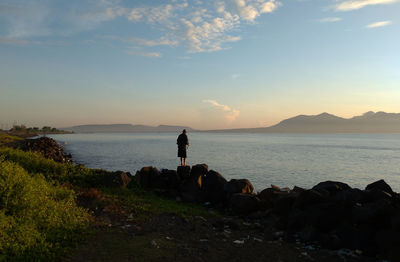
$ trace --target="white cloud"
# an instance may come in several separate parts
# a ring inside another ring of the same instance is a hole
[[[175,40],[161,39],[153,40],[138,38],[131,38],[126,40],[128,42],[134,43],[140,45],[152,47],[155,46],[160,46],[164,45],[171,46],[176,46],[179,42]]]
[[[276,0],[227,0],[223,1],[218,1],[211,4],[199,1],[189,7],[186,1],[172,1],[171,3],[152,7],[138,7],[129,11],[126,17],[129,20],[136,23],[146,23],[157,26],[158,31],[168,32],[168,37],[163,37],[174,43],[181,43],[185,44],[189,52],[210,52],[224,49],[224,44],[238,41],[242,38],[237,35],[232,35],[232,32],[238,31],[242,20],[248,22],[254,22],[257,17],[264,13],[270,13],[276,10],[282,4]]]
[[[142,52],[130,51],[126,51],[126,53],[130,55],[141,56],[153,58],[158,58],[162,57],[161,53],[155,52]]]
[[[400,1],[398,0],[345,0],[347,1],[343,1],[335,6],[335,9],[338,11],[348,11],[360,9],[367,6],[373,5],[392,4]]]
[[[146,40],[132,32],[132,36],[116,37],[115,39],[126,43],[133,42],[138,45],[147,47],[184,45],[189,52],[210,52],[229,48],[227,44],[241,40],[240,32],[241,26],[251,26],[261,14],[274,12],[281,4],[278,0],[224,0],[210,1],[192,0],[189,5],[187,0],[145,1],[136,6],[128,6],[127,1],[115,0],[84,0],[72,3],[63,10],[56,10],[54,5],[49,5],[47,1],[35,0],[15,0],[6,6],[0,3],[0,13],[6,22],[8,32],[0,37],[15,38],[38,37],[52,35],[68,35],[97,28],[102,24],[118,18],[123,18],[133,23],[149,25],[150,32],[157,37]]]
[[[237,11],[241,18],[249,22],[254,22],[255,19],[263,13],[270,13],[276,10],[281,4],[281,3],[275,0],[270,0],[266,1],[262,0],[246,0],[248,1],[242,0],[233,0],[235,6]]]
[[[217,101],[209,99],[203,100],[204,103],[206,103],[210,104],[214,107],[225,112],[225,116],[224,114],[225,119],[229,122],[231,122],[235,121],[238,116],[239,116],[240,112],[239,110],[233,109],[230,107],[226,105],[219,104]]]
[[[390,21],[378,21],[380,22],[376,22],[366,25],[366,28],[374,28],[387,26],[393,23]]]
[[[342,20],[342,18],[338,17],[327,17],[325,18],[319,19],[318,21],[322,23],[326,23],[337,22]]]

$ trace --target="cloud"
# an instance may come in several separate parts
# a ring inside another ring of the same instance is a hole
[[[239,116],[240,112],[239,110],[233,109],[230,107],[226,105],[219,104],[217,101],[209,99],[203,100],[204,103],[210,104],[214,107],[225,112],[225,116],[224,114],[225,119],[229,122],[231,122],[235,121],[238,116]]]
[[[156,40],[136,41],[141,45],[149,46],[166,45],[174,46],[180,44],[185,45],[188,51],[192,53],[205,52],[211,52],[225,49],[224,44],[241,40],[240,36],[231,34],[237,32],[240,27],[242,21],[253,23],[257,17],[264,13],[270,13],[276,10],[282,4],[276,0],[229,0],[212,2],[198,1],[189,6],[185,0],[179,1],[173,0],[169,3],[155,6],[143,6],[135,8],[119,13],[133,23],[147,23],[160,32],[168,32],[162,37],[162,41]]]
[[[8,5],[0,4],[0,14],[5,22],[5,28],[8,32],[0,37],[15,38],[24,38],[48,36],[64,36],[96,29],[104,23],[109,23],[118,18],[134,24],[143,24],[147,26],[150,35],[156,36],[155,38],[145,39],[136,32],[129,36],[117,37],[113,40],[119,40],[127,44],[132,42],[138,45],[148,47],[182,45],[189,53],[210,52],[226,49],[230,43],[241,40],[240,31],[242,27],[253,25],[262,14],[274,12],[282,4],[277,0],[223,0],[211,1],[193,0],[188,5],[188,0],[142,1],[135,6],[128,5],[128,1],[112,0],[82,0],[63,6],[63,9],[49,1],[35,0],[10,0]]]
[[[335,6],[335,10],[340,11],[350,11],[360,9],[367,6],[373,5],[392,4],[400,1],[398,0],[345,0],[347,1],[343,1]]]
[[[390,21],[378,21],[380,22],[376,22],[366,25],[366,28],[374,28],[387,26],[393,23]]]
[[[140,38],[131,38],[126,40],[128,42],[134,43],[140,45],[152,47],[155,46],[160,46],[164,45],[169,46],[176,46],[179,42],[175,40],[162,39],[152,40]]]
[[[8,38],[0,37],[0,44],[4,44],[17,45],[25,45],[30,43],[31,42],[23,39]]]
[[[155,52],[142,52],[130,51],[126,51],[127,54],[130,55],[142,56],[152,58],[158,58],[162,57],[161,53]]]
[[[320,19],[319,18],[318,22],[325,23],[337,22],[342,20],[342,18],[338,17],[328,17]]]
[[[275,0],[263,1],[264,0],[259,1],[255,1],[249,0],[248,1],[242,0],[233,0],[234,4],[238,14],[239,14],[241,18],[249,22],[254,22],[255,19],[263,13],[270,13],[276,10],[281,4],[281,3]]]

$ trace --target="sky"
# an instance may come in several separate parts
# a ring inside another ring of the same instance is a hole
[[[284,119],[301,114],[313,115],[325,112],[348,118],[369,111],[400,112],[400,0],[220,0],[216,1],[194,0],[144,0],[140,1],[116,0],[0,0],[0,128],[10,127],[13,123],[40,127],[44,125],[63,127],[85,124],[107,124],[124,123],[154,125],[183,125],[199,129],[215,129],[270,126]]]

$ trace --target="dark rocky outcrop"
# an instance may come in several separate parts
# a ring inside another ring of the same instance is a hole
[[[169,196],[180,197],[183,201],[200,203],[209,202],[213,206],[224,210],[228,210],[231,214],[245,216],[249,219],[257,218],[265,224],[285,231],[284,238],[290,242],[296,239],[309,243],[318,242],[321,246],[334,249],[345,248],[361,250],[365,254],[399,261],[400,253],[398,236],[400,232],[400,198],[385,181],[379,180],[367,186],[365,190],[353,188],[344,183],[335,181],[324,181],[309,189],[294,187],[293,189],[281,188],[272,185],[258,193],[253,193],[254,188],[247,179],[233,179],[228,182],[221,174],[212,170],[208,171],[208,165],[202,164],[191,167],[178,167],[177,171],[164,169],[160,173],[156,168],[150,167],[142,168],[135,176],[142,187],[160,192],[169,192]]]
[[[227,200],[227,193],[225,190],[226,186],[228,182],[227,181],[222,175],[215,171],[211,170],[210,170],[205,176],[203,180],[203,185],[202,190],[203,196],[205,201],[208,201],[215,205],[218,204],[222,204],[226,202]]]
[[[226,184],[225,189],[225,190],[229,196],[235,194],[235,193],[252,194],[254,189],[253,185],[251,183],[248,179],[232,179]]]
[[[251,194],[247,194],[237,193],[238,194],[233,194],[230,200],[230,206],[235,214],[239,214],[244,215],[249,214],[258,210],[260,201],[256,196],[256,195]]]
[[[130,172],[116,171],[114,172],[110,172],[109,176],[107,178],[105,186],[110,187],[119,187],[124,188],[132,181]]]
[[[394,193],[389,185],[382,179],[378,181],[377,181],[366,186],[365,190],[374,191],[382,191],[388,193],[392,195]]]
[[[135,176],[135,177],[138,183],[145,189],[150,189],[152,188],[157,184],[160,177],[160,173],[157,168],[151,167],[153,166],[149,166],[147,167],[143,167],[139,172],[138,170]]]
[[[66,163],[71,161],[71,155],[65,153],[63,148],[53,139],[46,137],[42,137],[38,138],[32,139],[27,139],[23,141],[20,147],[22,150],[27,151],[39,152],[41,154],[45,157],[61,163]]]

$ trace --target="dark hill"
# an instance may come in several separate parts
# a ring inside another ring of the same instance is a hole
[[[137,125],[125,124],[111,124],[109,125],[83,125],[75,126],[67,128],[63,128],[63,130],[71,131],[77,133],[135,133],[158,132],[180,132],[184,129],[191,131],[195,130],[189,127],[179,126],[160,125],[156,126]]]
[[[313,115],[309,116],[305,115],[301,115],[281,121],[281,122],[271,127],[253,128],[240,129],[218,130],[212,130],[215,132],[238,132],[261,133],[400,133],[400,113],[368,112],[360,116],[356,116],[349,119],[338,117],[332,114],[324,113],[317,115]]]

